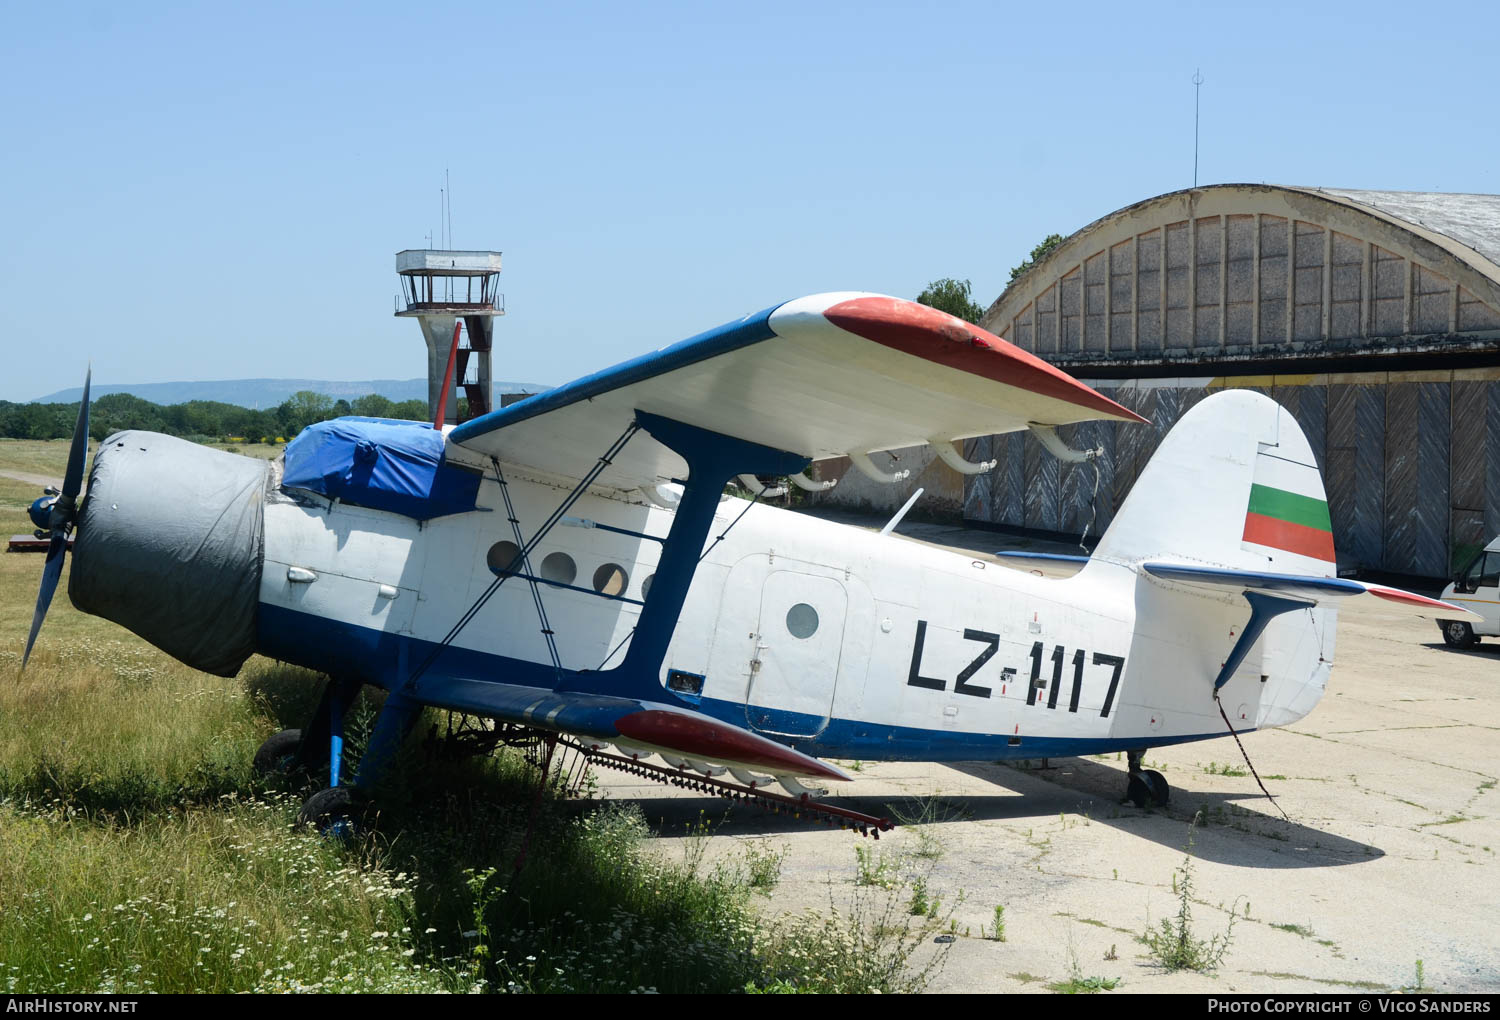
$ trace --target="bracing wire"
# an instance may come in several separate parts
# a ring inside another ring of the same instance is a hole
[[[547,645],[550,657],[559,680],[561,679],[561,664],[554,633],[544,605],[540,589],[528,557],[522,556],[519,564],[527,576],[534,603],[538,616],[541,632]],[[506,481],[498,459],[493,457],[491,459],[517,547],[521,547],[524,541]]]
[[[522,546],[520,557],[526,558],[608,466],[641,427],[633,421],[547,519],[530,540]],[[411,688],[433,664],[441,653],[474,618],[511,574],[502,574],[492,581],[406,681],[405,688]]]
[[[763,487],[760,492],[755,493],[742,511],[714,540],[703,552],[700,556],[698,562],[701,563],[738,523],[759,500],[761,495],[765,491]]]

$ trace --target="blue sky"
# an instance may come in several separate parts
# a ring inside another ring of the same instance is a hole
[[[1494,3],[1400,5],[1369,0],[1356,4],[577,4],[7,5],[0,47],[0,223],[0,399],[24,400],[80,383],[88,358],[104,383],[279,376],[345,379],[420,377],[426,368],[418,327],[393,317],[394,253],[437,231],[444,168],[452,177],[454,245],[504,251],[508,315],[498,326],[495,378],[559,383],[793,296],[846,287],[912,296],[937,276],[968,278],[986,305],[1041,236],[1069,232],[1125,204],[1192,183],[1193,69],[1204,73],[1200,183],[1251,181],[1392,189],[1500,192],[1492,51],[1500,20]]]

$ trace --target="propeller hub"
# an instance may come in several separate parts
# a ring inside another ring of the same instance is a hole
[[[56,501],[56,497],[49,494],[35,500],[28,509],[28,514],[31,520],[36,527],[50,532],[52,525],[52,508]]]
[[[64,493],[54,499],[50,508],[50,527],[54,534],[65,534],[71,530],[77,518],[77,502],[74,496]]]

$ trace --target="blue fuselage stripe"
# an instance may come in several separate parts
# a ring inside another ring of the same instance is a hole
[[[1018,760],[1089,755],[1195,741],[1225,735],[1218,732],[1163,737],[1117,736],[1093,738],[1026,736],[1016,745],[1011,735],[927,729],[811,715],[778,710],[773,720],[785,733],[761,731],[763,735],[813,756],[851,759],[941,762],[987,760]],[[419,701],[439,707],[543,725],[551,714],[551,726],[606,739],[614,733],[613,720],[639,707],[639,701],[605,695],[553,692],[558,673],[552,666],[449,645],[410,694]],[[405,682],[404,663],[421,662],[437,643],[261,603],[259,615],[257,649],[261,654],[338,676],[354,676],[387,690]],[[693,709],[736,726],[751,729],[745,704],[713,698],[679,699],[662,687],[661,702],[687,701]]]

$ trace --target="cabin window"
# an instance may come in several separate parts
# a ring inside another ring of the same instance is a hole
[[[642,589],[642,599],[648,598],[654,577],[654,572],[645,578]]]
[[[628,584],[628,574],[620,565],[613,563],[605,563],[595,570],[593,577],[593,587],[596,592],[609,596],[618,596],[623,595]]]
[[[506,541],[500,541],[491,546],[487,554],[487,565],[492,572],[498,575],[506,575],[514,572],[519,563],[520,549],[514,542]]]
[[[819,618],[817,612],[811,605],[804,603],[797,603],[787,612],[786,625],[789,632],[795,637],[802,639],[810,638],[817,630],[819,623]]]
[[[541,577],[545,580],[564,585],[571,584],[577,575],[577,568],[573,558],[564,552],[558,551],[546,556],[542,562],[540,572]]]

